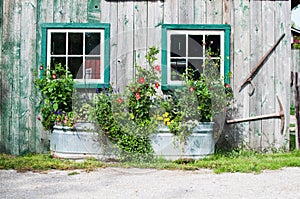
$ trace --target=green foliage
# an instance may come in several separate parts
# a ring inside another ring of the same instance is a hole
[[[56,64],[54,68],[50,70],[51,69],[46,68],[44,72],[42,65],[40,68],[42,74],[41,77],[37,77],[35,80],[35,84],[41,95],[40,107],[39,111],[42,117],[42,118],[39,117],[45,130],[52,130],[55,122],[70,126],[74,126],[74,113],[72,113],[72,95],[74,88],[75,83],[73,79],[72,74],[67,70],[60,64]]]
[[[108,136],[113,142],[115,142],[120,150],[120,157],[122,160],[135,161],[147,160],[152,157],[153,152],[150,144],[149,135],[151,132],[156,131],[157,126],[155,118],[150,114],[155,105],[154,99],[157,94],[157,90],[159,85],[158,80],[158,74],[160,71],[160,67],[153,65],[159,50],[151,46],[146,57],[149,66],[148,70],[135,64],[136,76],[128,85],[123,93],[115,93],[110,89],[98,94],[95,101],[95,107],[91,112],[92,116],[99,126],[101,132]]]
[[[294,39],[293,48],[296,49],[300,49],[300,36],[296,36],[296,35],[292,38]]]

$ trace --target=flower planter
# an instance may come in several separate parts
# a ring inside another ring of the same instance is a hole
[[[101,158],[107,157],[107,154],[105,155],[107,148],[103,142],[100,138],[94,127],[92,123],[79,123],[75,128],[71,128],[66,126],[59,126],[55,125],[50,138],[50,148],[51,154],[58,158],[79,159],[83,159],[93,157],[99,159],[103,159]]]
[[[194,128],[192,133],[190,137],[186,140],[185,144],[181,144],[178,138],[174,135],[170,133],[168,127],[160,128],[158,134],[153,135],[150,139],[151,139],[151,144],[154,151],[155,156],[170,160],[174,160],[182,158],[186,158],[199,159],[214,153],[214,149],[213,130],[213,122],[208,122],[206,123],[202,123]]]

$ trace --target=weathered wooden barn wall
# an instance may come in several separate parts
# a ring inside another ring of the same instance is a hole
[[[0,137],[1,151],[16,154],[20,154],[28,152],[42,152],[46,151],[48,132],[44,132],[40,124],[36,119],[37,100],[33,82],[33,72],[41,62],[41,24],[46,23],[97,23],[105,22],[111,25],[110,57],[111,67],[111,81],[117,87],[124,85],[134,74],[133,62],[135,56],[139,64],[144,64],[144,57],[147,48],[153,45],[161,47],[161,24],[175,24],[179,23],[188,24],[231,24],[231,71],[233,72],[232,83],[236,100],[233,106],[236,110],[235,117],[245,117],[270,113],[279,111],[276,96],[280,98],[284,106],[285,114],[289,115],[289,96],[290,62],[291,53],[289,40],[290,36],[290,18],[291,2],[286,0],[268,1],[252,0],[122,0],[5,0],[0,2],[2,20],[1,39],[1,94]],[[280,132],[280,123],[278,119],[239,124],[244,140],[243,144],[249,147],[262,150],[266,148],[287,146],[287,125],[282,136]],[[283,33],[287,34],[283,40],[265,63],[253,81],[256,87],[253,96],[248,95],[249,86],[238,93],[238,88],[251,69]],[[285,124],[289,124],[287,116]]]

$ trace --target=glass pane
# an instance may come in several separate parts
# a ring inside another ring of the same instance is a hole
[[[175,35],[171,35],[171,52],[171,57],[185,57],[186,55],[186,35],[181,35],[177,34]]]
[[[50,52],[51,50],[51,55],[66,55],[66,33],[51,33],[51,47]]]
[[[188,68],[193,71],[193,77],[194,79],[198,79],[199,78],[201,73],[203,73],[203,59],[189,59],[188,62]]]
[[[71,55],[82,55],[83,53],[83,33],[69,33],[68,48],[68,54]]]
[[[100,42],[101,44],[100,37],[100,33],[85,33],[85,51],[86,55],[100,55]]]
[[[86,79],[101,79],[100,61],[100,57],[88,57],[87,59],[86,57],[85,68]]]
[[[188,57],[203,57],[203,35],[188,35]]]
[[[73,76],[73,78],[78,79],[83,79],[83,64],[82,66],[83,61],[83,57],[70,57],[72,58],[68,58],[68,67]]]
[[[212,56],[213,57],[220,57],[220,35],[210,35],[206,36],[206,41],[205,39],[206,45],[206,51],[209,51],[213,53]]]
[[[59,63],[63,66],[67,65],[66,64],[66,58],[64,57],[51,57],[50,66],[50,68],[54,68],[56,64],[60,64]]]
[[[182,81],[182,75],[185,74],[186,70],[186,59],[171,59],[171,80],[174,81]]]

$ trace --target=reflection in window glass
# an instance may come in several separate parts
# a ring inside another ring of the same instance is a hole
[[[88,57],[87,59],[86,57],[85,68],[86,72],[87,70],[91,71],[92,76],[91,74],[89,77],[86,74],[86,79],[99,79],[101,78],[100,71],[101,73],[100,68],[101,68],[100,65],[100,58],[98,57]]]
[[[100,33],[85,33],[85,54],[90,55],[100,55],[100,43],[101,45],[100,37]]]
[[[83,33],[69,33],[68,46],[68,54],[71,55],[82,55],[83,53]]]
[[[186,53],[186,36],[184,35],[179,35],[173,34],[175,35],[171,35],[171,57],[185,57]]]
[[[188,57],[202,57],[203,55],[203,35],[188,35]]]
[[[51,48],[50,50],[52,55],[65,55],[66,53],[66,44],[65,46],[66,40],[66,33],[52,33],[51,36]]]
[[[171,59],[171,80],[174,81],[182,81],[182,73],[183,75],[186,71],[186,60],[184,59]]]
[[[82,66],[83,61],[83,57],[69,57],[68,60],[68,68],[72,74],[75,79],[82,79],[83,77],[83,64]]]

